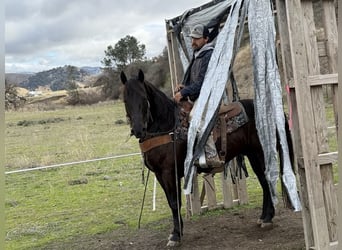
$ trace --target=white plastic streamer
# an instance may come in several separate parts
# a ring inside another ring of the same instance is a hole
[[[221,101],[222,96],[228,79],[228,72],[232,57],[234,44],[234,36],[238,22],[240,8],[241,6],[242,0],[237,0],[232,3],[232,8],[224,26],[217,38],[216,45],[209,63],[207,72],[203,83],[201,92],[198,99],[198,103],[194,111],[194,114],[189,127],[188,134],[187,154],[184,165],[184,176],[189,178],[184,190],[185,194],[190,194],[192,187],[193,177],[195,173],[195,168],[192,163],[193,159],[193,149],[197,135],[200,139],[202,137],[209,123]]]
[[[266,167],[265,174],[269,184],[272,198],[273,204],[277,204],[276,185],[279,176],[276,143],[276,132],[278,132],[280,139],[280,143],[284,161],[284,169],[283,180],[295,211],[301,211],[301,204],[298,196],[296,184],[296,179],[292,170],[285,130],[285,120],[282,101],[282,93],[278,68],[276,63],[275,44],[275,30],[272,12],[269,0],[260,0],[256,1],[250,1],[248,9],[248,21],[253,60],[254,71],[255,107],[255,114],[256,122],[259,138],[263,148]]]

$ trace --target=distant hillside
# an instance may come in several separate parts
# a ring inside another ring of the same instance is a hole
[[[13,84],[19,86],[19,84],[29,79],[34,73],[19,73],[21,74],[15,73],[6,73],[6,81],[11,84]]]
[[[79,83],[88,82],[90,77],[101,73],[101,69],[97,67],[84,67],[80,68],[73,66],[67,65],[63,67],[54,68],[50,70],[37,73],[33,74],[13,74],[15,73],[6,74],[6,80],[10,83],[17,85],[18,87],[22,87],[30,90],[34,90],[41,86],[45,87],[49,87],[52,91],[68,89],[71,83]]]
[[[91,75],[97,75],[101,73],[102,73],[102,69],[100,67],[96,67],[84,66],[85,67],[81,67],[81,71],[82,70],[90,74]]]

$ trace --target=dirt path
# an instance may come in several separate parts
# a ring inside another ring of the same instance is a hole
[[[232,212],[228,210],[219,215],[214,215],[208,216],[204,215],[195,220],[186,220],[184,224],[184,235],[182,240],[182,244],[175,249],[187,250],[208,249],[245,249],[243,250],[260,249],[266,250],[273,249],[305,249],[304,236],[301,217],[301,213],[295,213],[287,209],[278,208],[274,220],[274,225],[272,229],[265,230],[258,227],[256,223],[260,209],[242,209],[237,212]],[[170,230],[164,229],[158,229],[158,223],[152,225],[144,225],[140,230],[130,231],[124,229],[90,238],[84,238],[65,244],[45,249],[72,249],[137,249],[141,250],[162,249],[166,249],[167,237]],[[171,225],[171,220],[166,220],[157,222],[164,224]],[[169,228],[164,226],[160,228]]]

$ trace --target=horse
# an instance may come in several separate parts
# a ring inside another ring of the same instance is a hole
[[[184,161],[186,157],[187,147],[187,142],[186,138],[173,135],[179,121],[178,116],[180,109],[176,102],[152,84],[146,80],[143,72],[139,70],[137,77],[127,78],[123,70],[120,76],[123,86],[123,99],[127,118],[130,124],[131,132],[139,141],[146,167],[154,173],[165,194],[172,213],[173,221],[173,229],[168,238],[167,246],[174,246],[180,243],[183,232],[183,221],[180,213],[181,201],[181,178],[184,177]],[[226,134],[226,152],[224,161],[227,163],[237,156],[242,155],[247,157],[253,170],[254,171],[263,190],[263,199],[262,212],[257,222],[261,226],[265,226],[270,225],[275,214],[275,209],[272,202],[269,186],[264,173],[265,169],[265,163],[263,150],[258,137],[254,116],[254,107],[253,100],[240,100],[248,117],[248,122],[234,131]],[[286,133],[290,151],[292,153],[292,143],[290,134]],[[220,143],[216,142],[216,148],[220,150]],[[288,125],[286,121],[286,131],[289,132]],[[290,159],[294,158],[290,152]]]

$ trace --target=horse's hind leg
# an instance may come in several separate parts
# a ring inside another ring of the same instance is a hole
[[[271,197],[269,186],[264,172],[265,168],[264,160],[262,152],[258,154],[254,152],[253,154],[248,155],[248,158],[250,162],[252,168],[256,175],[263,190],[263,200],[262,213],[258,221],[258,225],[259,224],[263,227],[268,227],[272,222],[275,212]]]

